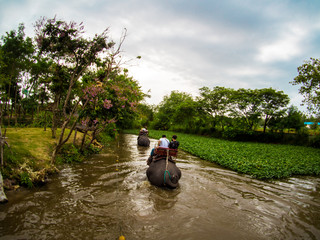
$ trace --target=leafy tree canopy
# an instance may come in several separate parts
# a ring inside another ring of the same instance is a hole
[[[302,85],[299,90],[299,94],[300,93],[304,96],[304,100],[303,101],[311,112],[316,114],[320,112],[320,59],[310,58],[310,60],[305,62],[302,66],[298,67],[298,74],[291,83],[291,84],[296,85]]]

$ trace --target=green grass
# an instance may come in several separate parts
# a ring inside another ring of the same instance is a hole
[[[40,183],[44,181],[46,175],[57,171],[56,167],[51,164],[51,155],[53,147],[57,140],[52,138],[50,129],[44,132],[43,128],[7,128],[6,135],[10,148],[5,147],[4,152],[4,166],[0,167],[4,178],[15,180],[17,184],[25,185],[30,187],[35,183]],[[57,164],[61,162],[70,162],[74,159],[80,159],[79,153],[75,149],[72,144],[74,134],[72,135],[67,143],[64,147],[65,151],[60,154],[57,158],[62,159],[61,161],[57,161]],[[77,142],[79,142],[83,134],[78,132],[77,137]],[[59,137],[60,129],[57,129],[57,137]],[[69,158],[65,160],[68,156]]]
[[[195,135],[179,133],[167,131],[149,130],[149,137],[159,139],[165,133],[170,140],[172,135],[176,134],[180,143],[179,148],[201,158],[218,164],[224,167],[235,171],[239,173],[247,174],[258,179],[277,179],[286,178],[297,175],[320,176],[320,149],[298,146],[274,144],[269,144],[242,142],[235,142]],[[137,134],[139,130],[128,130],[127,133],[132,133]]]

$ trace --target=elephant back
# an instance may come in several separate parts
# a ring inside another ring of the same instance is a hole
[[[138,145],[141,146],[148,146],[146,147],[150,146],[150,141],[147,135],[139,135],[137,141],[138,139]]]
[[[181,177],[181,172],[180,170],[172,159],[168,158],[168,162],[166,161],[166,157],[155,156],[153,160],[150,164],[148,169],[146,173],[149,181],[153,185],[160,187],[176,188],[179,184],[179,180]]]

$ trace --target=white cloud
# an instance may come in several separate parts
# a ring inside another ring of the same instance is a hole
[[[272,43],[267,44],[263,45],[259,48],[259,52],[257,58],[257,60],[268,63],[268,62],[281,61],[287,61],[299,55],[303,50],[303,41],[307,36],[309,34],[308,30],[304,27],[300,27],[295,23],[290,23],[292,24],[282,27],[283,32],[279,36],[277,39],[272,40]]]
[[[134,66],[128,66],[130,74],[137,79],[145,92],[151,88],[152,99],[147,100],[153,103],[159,103],[165,94],[169,94],[173,90],[177,90],[197,94],[199,88],[204,86],[213,87],[217,85],[234,88],[258,88],[271,87],[291,93],[294,99],[300,99],[295,97],[289,82],[296,73],[296,69],[302,62],[310,57],[319,57],[320,20],[314,4],[310,4],[303,1],[284,1],[280,2],[275,0],[261,1],[245,0],[240,2],[235,0],[227,0],[222,2],[210,1],[187,1],[180,5],[175,1],[165,0],[161,1],[143,0],[108,1],[104,0],[82,1],[69,0],[63,1],[34,0],[23,1],[1,1],[0,17],[0,35],[17,28],[18,24],[23,21],[26,25],[26,34],[33,34],[32,24],[41,16],[52,17],[56,14],[59,19],[67,21],[83,22],[88,37],[101,33],[105,28],[110,27],[110,35],[113,40],[118,42],[124,27],[128,30],[128,35],[123,45],[124,55],[127,59],[134,59],[138,56],[142,56],[141,60],[133,61]]]

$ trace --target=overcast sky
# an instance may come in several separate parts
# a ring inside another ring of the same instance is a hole
[[[9,0],[0,0],[0,35],[2,36],[7,32],[18,28],[19,23],[25,23],[25,33],[32,38],[34,34],[33,24],[42,16],[52,18],[56,15],[59,20],[83,22],[89,38],[99,34],[106,28],[110,28],[110,35],[114,41],[118,42],[124,28],[127,28],[127,37],[123,46],[124,54],[127,59],[133,59],[127,67],[131,75],[141,84],[144,93],[151,89],[151,98],[146,101],[151,104],[157,104],[173,90],[187,92],[195,96],[199,93],[199,88],[206,86],[212,88],[216,86],[222,86],[236,89],[241,88],[259,89],[272,87],[277,90],[281,90],[288,94],[293,105],[299,106],[303,97],[298,94],[298,87],[289,84],[297,74],[297,68],[312,57],[320,58],[320,0],[314,0],[162,0]],[[140,60],[135,57],[142,56]]]

